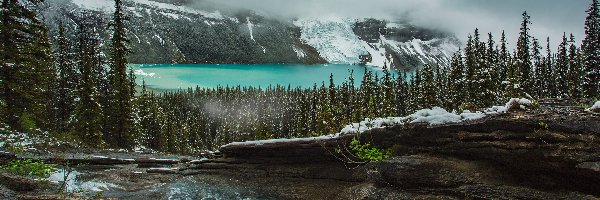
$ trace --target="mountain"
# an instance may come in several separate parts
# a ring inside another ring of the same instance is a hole
[[[248,10],[225,13],[215,10],[201,10],[187,6],[188,0],[125,0],[124,4],[125,12],[129,18],[128,25],[133,53],[130,57],[131,63],[303,63],[307,64],[324,63],[362,64],[377,66],[391,65],[399,69],[415,68],[425,63],[447,63],[453,53],[457,51],[461,43],[451,34],[419,27],[402,20],[327,18],[304,18],[285,20]],[[114,7],[112,0],[47,0],[38,10],[51,28],[51,34],[56,35],[58,24],[63,22],[70,31],[73,38],[76,33],[78,22],[85,18],[94,17],[97,21],[97,30],[110,30],[108,27]],[[106,42],[110,37],[109,31],[102,31]],[[89,15],[82,15],[85,10]]]

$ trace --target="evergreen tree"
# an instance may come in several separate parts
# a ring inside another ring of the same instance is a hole
[[[465,79],[464,64],[462,55],[460,50],[453,55],[451,62],[451,67],[450,72],[448,78],[448,89],[449,87],[448,94],[449,98],[448,98],[447,102],[450,103],[447,107],[454,110],[458,110],[459,106],[463,104],[466,96],[465,85]]]
[[[587,15],[585,23],[585,38],[582,45],[583,57],[583,64],[585,72],[583,83],[583,92],[586,97],[592,97],[597,96],[600,92],[600,9],[599,5],[598,0],[592,0],[590,7],[587,11]]]
[[[395,95],[395,104],[397,113],[396,116],[404,116],[408,115],[409,99],[408,94],[409,96],[409,85],[408,85],[406,72],[402,72],[402,73],[398,78],[396,81],[396,86],[394,87]]]
[[[516,73],[514,75],[518,77],[518,79],[516,79],[517,83],[527,90],[531,85],[530,73],[532,68],[530,51],[531,47],[530,24],[531,24],[530,17],[527,12],[523,12],[522,16],[523,18],[521,25],[519,38],[518,39],[517,46],[516,67],[512,73]]]
[[[468,37],[467,44],[465,50],[465,74],[466,98],[466,102],[475,102],[477,93],[476,88],[479,88],[475,81],[475,74],[477,70],[478,66],[477,67],[478,61],[478,47],[479,39],[478,28],[475,31],[475,39],[471,36]]]
[[[522,85],[521,85],[519,80],[522,78],[519,67],[520,62],[518,58],[517,52],[513,52],[513,56],[514,60],[508,64],[508,79],[506,82],[505,94],[505,98],[516,98],[523,97],[524,95],[524,90]]]
[[[533,62],[534,68],[533,73],[534,81],[530,89],[532,95],[539,98],[542,94],[543,85],[541,81],[543,76],[546,76],[545,71],[545,67],[541,53],[542,48],[538,40],[534,38],[533,40],[532,47],[533,47],[532,52]]]
[[[575,38],[571,33],[569,43],[569,62],[568,79],[569,96],[575,98],[582,98],[582,90],[581,92],[582,84],[583,70],[581,64],[580,57],[580,53],[576,45]]]
[[[551,50],[550,45],[550,39],[548,36],[547,41],[547,54],[544,60],[545,60],[544,64],[545,72],[542,72],[546,75],[542,77],[541,76],[542,87],[543,85],[542,96],[545,97],[555,97],[558,92],[557,93],[557,88],[555,80],[556,80],[555,75],[555,71],[554,57]]]
[[[563,33],[563,37],[558,49],[555,66],[555,76],[556,88],[557,94],[556,92],[557,97],[562,98],[566,97],[568,90],[567,82],[568,80],[568,71],[569,65],[567,45],[568,41],[567,40],[566,33]]]
[[[510,53],[507,47],[507,43],[505,33],[503,30],[502,34],[500,44],[501,42],[498,63],[498,74],[499,80],[503,82],[508,80],[508,63],[510,59]]]
[[[0,103],[3,116],[7,124],[16,130],[27,131],[39,128],[47,128],[47,119],[44,119],[48,110],[48,103],[47,98],[52,95],[51,85],[54,84],[56,75],[52,59],[52,52],[50,43],[48,37],[48,30],[41,20],[38,19],[36,12],[30,9],[17,0],[3,0],[1,5],[0,40],[0,65],[1,69],[0,82],[2,88],[0,94]]]
[[[435,106],[440,106],[439,104],[439,100],[437,97],[438,88],[436,86],[435,74],[434,71],[433,66],[426,64],[421,71],[422,71],[422,80],[421,85],[420,102],[421,108],[431,108]]]
[[[89,18],[84,17],[84,21],[80,22],[79,27],[78,40],[79,38],[78,59],[79,70],[81,74],[81,78],[79,86],[79,93],[75,115],[76,121],[75,130],[82,142],[89,146],[99,146],[103,145],[103,134],[101,130],[102,111],[98,102],[99,96],[97,89],[97,81],[94,69],[98,67],[99,63],[98,54],[100,53],[98,45],[99,43],[99,39],[95,30],[91,27],[92,25]]]
[[[411,113],[417,110],[425,108],[425,105],[423,105],[423,95],[422,84],[422,80],[421,76],[422,70],[416,70],[413,76],[411,73],[410,100],[411,103],[409,109],[409,113]]]
[[[485,56],[487,60],[486,65],[489,71],[491,78],[491,89],[494,95],[494,99],[498,100],[500,94],[501,84],[503,80],[501,78],[501,73],[500,56],[499,51],[495,43],[492,33],[488,33],[487,51]]]
[[[124,22],[126,20],[123,13],[122,0],[115,0],[115,12],[113,18],[113,29],[110,66],[111,66],[110,75],[112,95],[110,99],[112,100],[112,109],[108,114],[109,119],[112,121],[109,134],[110,140],[107,141],[110,145],[122,148],[129,148],[133,147],[132,128],[132,97],[131,99],[132,84],[127,73],[127,56],[130,52],[128,45],[127,47],[129,41],[126,36]]]
[[[382,80],[383,92],[382,112],[382,116],[385,117],[390,117],[394,116],[397,112],[396,113],[396,108],[394,105],[395,101],[394,94],[394,81],[387,67],[387,65],[384,65],[383,72],[384,76]]]
[[[58,47],[56,53],[56,63],[58,71],[58,78],[57,83],[58,87],[57,94],[55,98],[56,113],[54,116],[53,130],[60,133],[66,133],[71,131],[72,127],[71,120],[75,110],[75,99],[77,96],[77,89],[78,85],[77,83],[79,79],[74,61],[74,56],[72,55],[71,44],[66,35],[65,29],[62,23],[59,26],[59,34],[57,40]]]

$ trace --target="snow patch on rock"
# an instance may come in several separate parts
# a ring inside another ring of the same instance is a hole
[[[246,18],[247,22],[247,26],[249,30],[251,40],[256,42],[255,38],[254,40],[253,31],[253,26],[252,22],[251,22],[249,17]]]
[[[296,56],[301,59],[301,58],[305,58],[306,57],[306,53],[304,52],[305,51],[299,48],[294,46],[293,48],[294,52],[298,55]]]
[[[284,139],[277,139],[241,142],[235,142],[222,146],[222,148],[237,146],[258,146],[266,144],[304,142],[312,142],[337,138],[342,135],[349,134],[357,134],[374,129],[412,124],[423,123],[432,126],[446,125],[464,123],[484,119],[485,117],[497,115],[505,113],[514,108],[520,108],[530,106],[532,105],[532,101],[524,98],[512,98],[503,106],[495,106],[491,108],[487,108],[484,112],[473,112],[466,110],[460,114],[452,113],[440,107],[435,107],[431,109],[423,109],[418,111],[413,114],[406,117],[396,117],[378,118],[372,119],[368,118],[358,123],[353,123],[346,126],[338,133],[324,136],[304,138]]]
[[[600,112],[600,101],[597,101],[593,106],[588,109],[587,110],[587,111],[596,112]]]

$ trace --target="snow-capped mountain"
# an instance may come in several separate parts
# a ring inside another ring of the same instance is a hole
[[[134,52],[129,59],[134,63],[308,63],[332,63],[365,64],[375,66],[389,65],[398,68],[410,68],[417,67],[425,63],[448,63],[451,55],[458,50],[459,42],[453,35],[413,26],[405,22],[387,22],[390,20],[329,18],[304,18],[292,20],[282,20],[264,16],[252,11],[241,11],[234,13],[222,13],[217,10],[207,11],[185,6],[185,0],[124,0],[124,8],[128,18],[131,44]],[[55,34],[59,23],[65,24],[74,36],[83,11],[92,12],[99,22],[97,29],[106,30],[114,8],[113,0],[47,0],[40,12]]]

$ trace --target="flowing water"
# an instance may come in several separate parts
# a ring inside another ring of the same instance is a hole
[[[356,65],[326,64],[318,65],[283,64],[134,64],[130,65],[136,72],[138,86],[145,80],[147,87],[162,90],[168,90],[185,89],[198,86],[200,87],[215,88],[218,86],[248,86],[264,88],[277,85],[307,88],[311,87],[316,83],[319,87],[324,81],[326,86],[329,84],[329,77],[333,73],[335,83],[340,84],[349,78],[352,70],[354,73],[355,85],[358,86],[365,72],[365,69],[372,71],[381,77],[383,73],[381,69]]]

